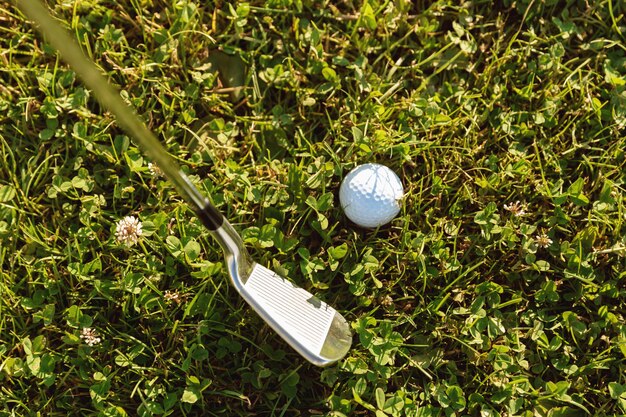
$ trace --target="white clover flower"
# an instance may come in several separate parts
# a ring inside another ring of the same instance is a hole
[[[544,233],[545,234],[538,235],[535,237],[535,241],[538,246],[543,248],[547,248],[548,247],[553,243],[552,239],[551,239]]]
[[[80,337],[85,343],[91,347],[92,347],[100,343],[102,339],[100,338],[95,330],[91,328],[83,328],[81,332]]]
[[[520,202],[519,200],[515,202],[510,204],[506,204],[504,205],[504,209],[509,211],[510,212],[516,217],[521,217],[525,215],[526,215],[527,205],[526,203]]]
[[[116,235],[117,241],[126,245],[130,247],[137,243],[142,234],[142,225],[140,221],[133,216],[126,216],[121,220],[117,223],[116,230]]]
[[[388,295],[385,296],[380,299],[380,304],[385,307],[391,307],[394,303],[394,301],[392,297]]]
[[[148,168],[151,175],[155,178],[161,177],[165,175],[164,174],[162,170],[155,164],[151,162],[148,163]]]
[[[169,302],[173,301],[174,302],[178,304],[182,301],[180,297],[180,295],[178,291],[174,291],[166,290],[164,294],[164,298]]]

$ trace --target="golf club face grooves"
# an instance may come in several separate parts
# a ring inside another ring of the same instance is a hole
[[[249,276],[244,279],[231,276],[232,281],[239,282],[246,281],[241,285],[234,284],[240,294],[260,317],[299,354],[313,364],[321,367],[331,365],[345,356],[349,350],[352,342],[352,336],[349,324],[342,315],[329,305],[302,288],[297,286],[290,281],[280,276],[271,270],[253,262],[252,269]],[[241,269],[233,265],[231,272],[237,271]]]
[[[224,217],[217,209],[217,208],[210,203],[207,202],[203,208],[196,210],[196,214],[206,228],[210,231],[215,231],[221,227],[224,223]]]

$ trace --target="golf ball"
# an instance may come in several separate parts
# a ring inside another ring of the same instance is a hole
[[[339,194],[340,205],[348,218],[359,226],[367,228],[376,228],[389,222],[400,212],[400,201],[404,194],[402,183],[396,174],[390,168],[379,164],[369,163],[358,166],[349,172],[341,183]]]

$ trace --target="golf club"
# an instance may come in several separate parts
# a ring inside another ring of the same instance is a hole
[[[43,4],[38,0],[15,0],[18,7],[39,26],[39,30],[47,37],[47,41],[59,51],[62,57],[81,78],[85,85],[90,88],[102,106],[114,114],[119,124],[131,136],[150,159],[160,167],[164,174],[174,185],[178,191],[194,209],[197,215],[223,249],[226,264],[232,284],[248,304],[286,341],[307,360],[318,366],[325,366],[340,360],[350,349],[352,338],[350,328],[344,317],[329,305],[270,270],[253,261],[244,246],[242,239],[228,221],[190,181],[154,135],[138,117],[135,110],[121,99],[119,92],[106,79],[91,60],[87,59],[74,39],[57,23]]]

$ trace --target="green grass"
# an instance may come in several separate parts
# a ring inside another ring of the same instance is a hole
[[[171,153],[239,230],[256,259],[287,276],[335,306],[349,319],[355,332],[354,347],[340,364],[323,370],[304,362],[259,319],[229,286],[218,247],[167,182],[150,174],[147,160],[15,8],[3,2],[0,11],[0,416],[246,415],[417,416],[609,416],[626,414],[625,354],[626,204],[626,26],[621,1],[477,1],[458,6],[452,1],[327,2],[277,0],[229,6],[228,2],[81,1],[55,4],[51,7],[166,145]],[[344,217],[337,199],[340,180],[355,165],[367,162],[385,163],[400,175],[407,191],[400,216],[378,231],[359,230]],[[145,228],[140,244],[127,248],[115,241],[115,224],[126,215],[138,216]],[[92,328],[102,341],[90,347],[80,336],[83,328]]]

